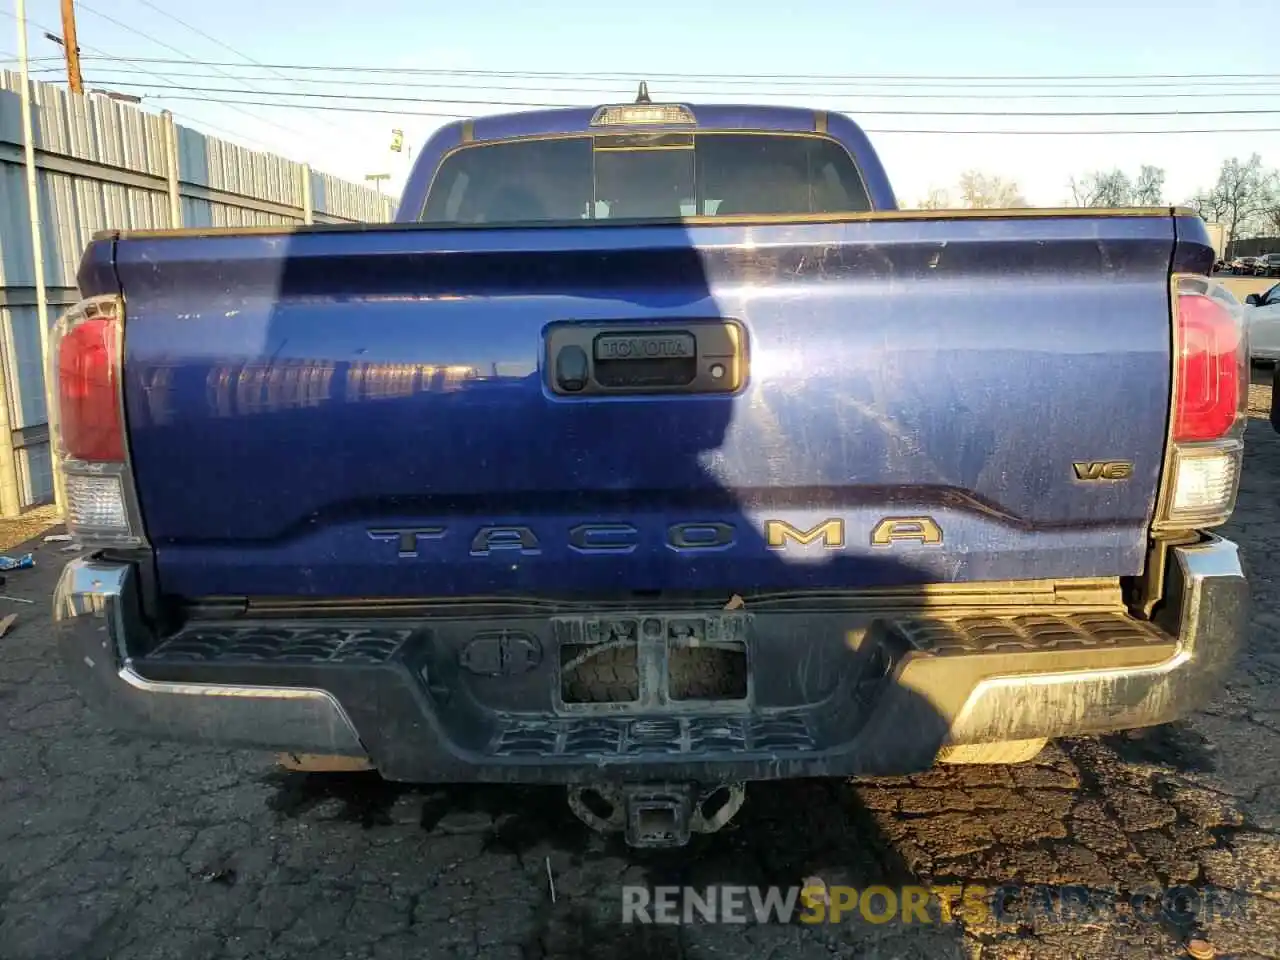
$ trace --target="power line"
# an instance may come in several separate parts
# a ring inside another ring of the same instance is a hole
[[[598,75],[569,73],[552,75],[513,71],[472,72],[443,69],[369,67],[300,64],[271,66],[254,62],[259,67],[272,70],[277,76],[284,76],[292,82],[342,82],[338,81],[319,81],[287,76],[280,71],[387,74],[442,77],[456,79],[484,80],[489,77],[534,81],[545,90],[545,80],[572,81],[594,84],[593,90],[604,84],[634,83],[630,75]],[[812,89],[815,84],[896,89],[917,86],[953,88],[971,86],[986,89],[990,84],[972,84],[963,82],[930,80],[923,78],[905,79],[900,82],[833,79],[822,81],[769,81],[689,76],[676,79],[686,83],[714,83],[762,86],[797,85]],[[1261,83],[1275,84],[1280,78],[1280,74],[1259,75],[1257,80],[1201,80],[1142,84],[1109,82],[1088,89],[1119,87],[1127,89],[1157,89],[1167,87],[1254,87]],[[250,65],[222,62],[157,58],[112,58],[124,63],[142,63],[155,62],[186,66],[231,67],[242,70]],[[1047,86],[1078,90],[1082,86],[1078,83],[1051,83]],[[1020,89],[1028,87],[1026,82],[999,81],[994,86],[1015,86]],[[480,88],[494,88],[493,84],[481,83]],[[265,79],[260,77],[238,77],[242,79]]]
[[[905,81],[934,83],[977,81],[1030,83],[1044,81],[1109,81],[1168,80],[1175,81],[1280,79],[1279,73],[1104,74],[1012,75],[882,74],[732,74],[638,71],[616,72],[519,71],[445,68],[422,68],[325,64],[308,64],[256,63],[260,67],[276,70],[355,72],[490,77],[507,77],[632,80],[638,78],[667,80],[769,82],[851,82],[870,81],[893,82]],[[121,58],[129,62],[192,63],[207,67],[244,66],[223,61],[199,61],[192,58],[182,61],[165,60],[161,58]]]
[[[175,117],[180,117],[201,124],[209,129],[224,133],[235,139],[243,140],[257,145],[270,152],[275,152],[271,146],[255,138],[239,133],[235,133],[207,122],[195,120],[188,116],[171,111]],[[88,44],[80,43],[81,48],[99,54],[102,58],[110,60],[115,58],[101,49]],[[55,33],[50,28],[28,18],[27,23],[40,30],[50,33]],[[272,122],[255,116],[247,111],[237,111],[267,124],[276,125]],[[169,79],[165,74],[150,70],[144,70],[144,72],[162,79]],[[0,12],[11,18],[16,19],[12,13],[0,10]],[[41,58],[41,59],[62,61],[62,57]],[[171,89],[174,84],[167,84]]]
[[[1238,108],[1207,110],[1117,110],[1095,111],[933,110],[859,108],[853,111],[860,115],[891,116],[1023,117],[1162,117],[1185,116],[1270,115],[1280,114],[1280,109],[1262,108]],[[396,102],[489,107],[574,108],[582,105],[546,101],[486,99],[480,100],[323,92],[297,92],[259,89],[250,92],[260,96],[301,97],[330,100],[369,100],[379,102]],[[174,88],[192,92],[226,94],[242,94],[240,90],[222,87],[187,86]],[[155,84],[126,82],[126,86],[145,88],[160,86]],[[282,107],[311,109],[303,105],[280,103]]]
[[[1193,84],[1201,91],[1193,94],[1183,89],[1188,84],[1168,84],[1126,85],[1116,94],[1107,89],[1118,85],[1088,87],[1079,84],[1033,87],[1024,84],[976,85],[955,83],[902,85],[864,84],[815,87],[810,83],[794,87],[750,81],[738,82],[747,90],[775,90],[786,87],[787,95],[819,94],[900,97],[974,98],[989,96],[1034,99],[1048,99],[1060,97],[1105,99],[1149,96],[1159,98],[1192,95],[1217,96],[1273,95],[1280,80],[1264,80],[1245,83],[1227,81]],[[286,77],[291,84],[311,84],[424,87],[467,90],[538,90],[550,92],[590,93],[603,90],[623,90],[629,99],[634,93],[633,88],[616,81],[573,80],[588,86],[549,86],[533,78],[502,78],[528,81],[517,85],[487,82],[451,83],[448,79],[481,80],[485,78],[448,77],[424,83],[399,78],[395,80],[373,80],[339,72],[339,78]],[[745,90],[722,91],[698,89],[695,96],[740,96]],[[179,74],[192,79],[213,79],[213,74],[198,71]],[[271,80],[268,76],[239,74],[237,80]],[[1004,86],[1038,91],[1029,93],[1002,93]],[[134,73],[131,67],[107,67],[114,73]],[[665,92],[660,99],[678,99],[678,94]],[[968,88],[975,92],[959,94],[950,91]],[[692,87],[676,86],[673,90],[694,90]],[[1070,93],[1050,92],[1063,88]],[[124,63],[138,62],[121,58]],[[184,62],[183,66],[200,66]]]
[[[864,132],[880,134],[908,133],[912,134],[955,135],[1113,135],[1244,133],[1267,133],[1280,132],[1280,128],[1205,128],[1187,129],[1179,128],[1103,130],[1092,129],[1048,130],[1017,130],[933,129],[876,129],[864,128]],[[308,109],[318,110],[456,119],[473,118],[476,114],[439,111],[421,111],[381,108],[370,106],[317,105]],[[202,96],[183,96],[165,96],[174,100],[192,100],[209,103],[245,103],[279,109],[297,109],[293,106],[270,101],[232,101]],[[1267,112],[1280,114],[1280,110]],[[1039,114],[1047,117],[1054,114]],[[1002,117],[1009,114],[995,114]]]
[[[252,65],[262,67],[261,63],[234,47],[172,13],[165,10],[149,0],[135,0],[138,2],[205,39],[247,61]],[[267,67],[271,73],[287,82],[297,83],[284,73]],[[320,117],[321,121],[332,127],[336,127],[333,121]],[[257,79],[236,77],[242,81],[246,79]],[[221,71],[217,71],[227,76],[232,76]]]
[[[569,104],[502,100],[443,100],[431,98],[382,96],[185,86],[174,79],[206,79],[208,75],[181,73],[176,78],[138,65],[149,62],[194,67],[245,69],[245,64],[198,60],[175,47],[135,29],[110,16],[88,7],[90,12],[183,55],[186,59],[115,57],[96,49],[101,56],[84,58],[132,64],[134,68],[106,68],[112,72],[146,73],[167,81],[161,85],[122,80],[117,82],[135,87],[243,95],[301,97],[330,100],[362,100],[484,106],[565,107]],[[899,84],[936,84],[940,81],[1143,80],[1179,80],[1174,86],[1211,81],[1228,85],[1245,85],[1243,79],[1280,79],[1280,74],[1167,74],[952,77],[916,75],[842,75],[660,74],[646,73],[647,77],[678,78],[694,83],[713,82],[757,84],[767,79],[772,86],[793,82],[810,85],[815,81],[852,83],[870,79],[889,81],[891,90]],[[173,15],[165,15],[292,84],[321,83],[361,86],[403,86],[482,91],[497,89],[519,91],[528,88],[496,85],[452,84],[414,84],[406,81],[332,80],[287,77],[280,70],[387,73],[478,79],[493,77],[518,79],[553,78],[588,81],[606,78],[631,78],[639,74],[580,73],[536,71],[499,71],[286,64],[265,64],[248,57]],[[1207,116],[1280,113],[1280,110],[1242,109],[1194,111],[931,111],[857,109],[851,112],[882,116],[1137,117]],[[1280,132],[1280,128],[1223,128],[1122,130],[892,129],[866,130],[878,134],[981,135],[1002,136],[1159,135]],[[383,108],[364,105],[302,104],[270,101],[162,94],[165,100],[191,100],[226,105],[260,122],[281,125],[240,108],[244,105],[315,112],[352,112],[459,119],[472,114]],[[1147,95],[1079,93],[1065,95],[1003,94],[997,99],[1055,99],[1062,98],[1131,99]],[[981,99],[979,94],[894,93],[881,95],[887,99]],[[1269,96],[1253,89],[1248,93],[1204,94],[1180,93],[1152,94],[1157,97],[1220,96]],[[270,78],[236,76],[219,69],[219,74],[241,83]],[[543,87],[542,92],[587,93],[588,89]],[[138,0],[161,13],[166,13],[147,0]],[[252,138],[231,134],[261,144]]]
[[[237,139],[247,141],[260,147],[266,152],[276,154],[275,148],[260,140],[227,129],[189,115],[170,110],[171,115],[175,118],[185,120],[192,124],[223,134],[235,140]]]
[[[175,52],[187,58],[190,63],[195,61],[186,52],[170,44],[134,27],[108,14],[103,13],[82,0],[78,0],[80,8],[92,14],[108,21],[134,34]],[[257,117],[249,111],[240,111],[246,115],[252,117],[260,122],[270,124],[298,136],[307,136],[300,131],[282,124]],[[262,95],[262,92],[246,86],[245,92],[255,95]],[[235,81],[235,76],[219,71]],[[232,91],[238,93],[243,91]]]
[[[214,36],[156,5],[148,0],[135,0],[140,3],[228,51],[257,66],[265,66],[259,62]],[[239,66],[239,64],[225,64]]]
[[[28,64],[52,62],[62,62],[63,56],[47,56],[43,57],[28,57]],[[16,63],[19,59],[16,54],[7,54],[7,56],[0,56],[0,62],[11,62]],[[0,10],[0,14],[16,19],[14,15],[7,11]],[[30,72],[36,72],[39,70],[47,70],[53,68],[35,68]],[[28,17],[28,24],[35,25]]]
[[[1257,90],[1254,83],[1249,90],[1224,92],[1122,93],[957,93],[896,92],[888,93],[873,93],[850,91],[812,90],[809,96],[856,96],[868,99],[1005,100],[1038,100],[1079,99],[1104,100],[1266,97],[1280,97],[1280,86],[1269,90]],[[399,89],[419,89],[553,93],[599,94],[603,87],[576,87],[485,84],[481,85],[444,82],[417,82],[404,80],[336,79],[306,77],[292,78],[276,71],[275,75],[294,85],[304,84],[352,87],[393,87]],[[109,69],[114,82],[137,85],[126,79],[116,78],[115,74],[132,75],[143,71],[123,67]],[[181,79],[200,80],[215,79],[213,74],[184,72],[170,75]],[[697,96],[742,96],[744,91],[705,91],[698,91]],[[271,80],[270,76],[256,75],[235,79],[252,81]],[[631,91],[619,92],[615,89],[607,93],[607,97],[628,96]],[[782,96],[761,91],[757,96]],[[682,99],[673,93],[672,99]],[[50,67],[46,71],[53,72],[56,68]]]

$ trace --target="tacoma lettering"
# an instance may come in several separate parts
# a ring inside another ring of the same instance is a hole
[[[473,538],[470,551],[472,556],[490,556],[494,551],[507,552],[518,552],[524,555],[536,555],[541,553],[538,538],[529,527],[504,527],[492,526],[481,528]]]
[[[670,548],[680,552],[700,550],[720,550],[733,545],[736,539],[734,527],[730,524],[720,522],[702,523],[695,522],[674,525],[668,528],[667,541]]]
[[[818,524],[807,530],[801,530],[787,522],[779,520],[768,520],[765,525],[766,544],[773,549],[785,549],[788,540],[793,540],[802,545],[809,545],[820,538],[825,548],[834,549],[842,548],[845,542],[844,535],[844,522],[839,519],[829,519]]]
[[[770,550],[782,551],[794,546],[807,547],[819,544],[827,550],[841,550],[847,546],[846,523],[842,518],[829,518],[807,527],[776,519],[765,520],[761,527],[764,543]],[[564,541],[573,552],[590,555],[633,553],[641,544],[642,532],[630,523],[580,523],[569,528]],[[740,541],[736,525],[721,521],[693,521],[667,525],[663,534],[663,544],[677,553],[726,550]],[[516,553],[527,556],[541,555],[543,538],[530,526],[494,526],[479,527],[470,538],[469,553],[477,557]],[[899,516],[882,518],[868,531],[866,542],[875,547],[891,547],[903,541],[936,546],[943,542],[943,530],[932,518]],[[400,557],[420,557],[424,541],[439,541],[447,535],[447,526],[401,528],[379,528],[367,530],[369,538],[395,543]]]
[[[370,529],[368,533],[369,537],[376,540],[389,540],[397,543],[399,555],[403,557],[415,557],[419,555],[418,544],[420,539],[435,540],[441,539],[445,533],[445,527],[424,527],[422,528],[385,529]]]
[[[871,535],[871,543],[875,546],[889,546],[898,541],[916,541],[924,544],[933,545],[942,544],[942,530],[930,517],[890,517],[883,520],[875,527]]]

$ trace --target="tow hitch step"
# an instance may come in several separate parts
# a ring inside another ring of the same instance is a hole
[[[627,845],[638,848],[679,848],[688,844],[693,833],[714,833],[726,825],[740,809],[745,799],[743,784],[641,783],[633,784],[569,787],[568,802],[575,815],[593,829],[605,833],[624,833]]]

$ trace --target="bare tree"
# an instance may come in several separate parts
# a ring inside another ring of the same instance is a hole
[[[1159,206],[1164,204],[1164,190],[1165,172],[1163,168],[1150,165],[1143,165],[1134,184],[1131,199],[1135,206]]]
[[[917,203],[917,209],[935,210],[950,209],[953,205],[949,191],[941,188],[933,187],[924,198]]]
[[[1015,182],[998,176],[970,170],[962,174],[955,190],[931,186],[926,196],[915,203],[915,209],[940,210],[965,208],[980,209],[992,209],[1025,207],[1029,206]]]
[[[1257,227],[1260,233],[1270,236],[1280,236],[1280,170],[1271,170],[1264,177],[1263,198],[1259,204],[1257,219]]]
[[[1260,229],[1269,236],[1280,236],[1280,190],[1272,192],[1265,207],[1260,211],[1259,222]]]
[[[1073,202],[1076,206],[1105,208],[1158,205],[1162,202],[1163,186],[1165,175],[1163,168],[1143,164],[1136,180],[1131,179],[1125,172],[1117,168],[1109,171],[1094,171],[1078,178],[1072,177],[1069,182]]]
[[[1221,222],[1223,218],[1225,209],[1218,198],[1211,192],[1197,195],[1187,201],[1187,205],[1192,209],[1203,219],[1209,223]]]
[[[1272,191],[1270,186],[1274,179],[1273,175],[1264,170],[1260,156],[1254,153],[1245,163],[1234,157],[1223,162],[1217,182],[1210,190],[1202,192],[1190,203],[1204,219],[1226,224],[1228,243],[1261,226],[1258,222],[1265,214]]]
[[[1133,188],[1128,176],[1119,168],[1108,171],[1096,171],[1086,175],[1078,182],[1073,177],[1070,184],[1075,203],[1080,206],[1113,208],[1130,205]]]
[[[1091,174],[1087,174],[1078,179],[1074,175],[1070,178],[1068,186],[1070,190],[1073,205],[1080,207],[1089,207],[1096,206],[1095,200],[1097,195],[1095,176]]]
[[[1020,208],[1029,206],[1022,194],[1016,182],[994,175],[971,170],[960,175],[959,192],[962,207],[974,209],[987,209]]]

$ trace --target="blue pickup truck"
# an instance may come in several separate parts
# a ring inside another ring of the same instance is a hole
[[[725,825],[753,780],[905,774],[941,763],[1025,763],[1050,739],[1162,724],[1203,706],[1231,661],[1246,622],[1248,590],[1235,546],[1212,533],[1234,509],[1246,417],[1247,361],[1239,304],[1208,278],[1215,256],[1202,220],[1180,209],[899,211],[881,161],[851,118],[810,109],[638,102],[487,117],[444,125],[422,149],[394,224],[100,234],[85,252],[78,280],[84,300],[59,321],[52,346],[51,397],[68,526],[85,551],[64,570],[54,603],[58,640],[70,678],[106,723],[151,737],[275,751],[316,770],[356,764],[396,781],[561,784],[580,818],[637,846],[675,846]]]

